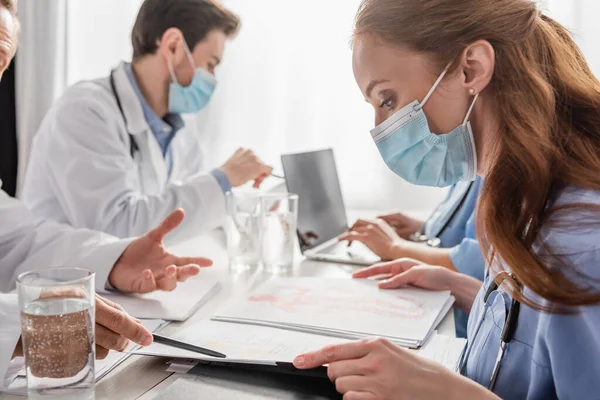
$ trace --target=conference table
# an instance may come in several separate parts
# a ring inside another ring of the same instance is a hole
[[[220,399],[341,399],[330,382],[325,379],[221,367],[199,365],[185,375],[176,374],[166,371],[170,359],[132,355],[96,384],[96,400],[113,399],[125,400],[133,399],[141,400],[187,398]],[[334,278],[347,277],[358,268],[346,265],[311,261],[298,256],[297,262],[291,270],[274,274],[266,272],[259,268],[244,270],[232,270],[229,265],[225,244],[224,234],[220,229],[209,234],[201,236],[171,247],[169,249],[180,256],[203,256],[211,258],[214,262],[214,266],[204,270],[195,279],[202,279],[203,275],[218,279],[222,286],[220,291],[207,303],[202,306],[193,316],[183,323],[171,323],[162,330],[160,334],[172,335],[198,321],[210,318],[221,305],[233,297],[243,294],[262,282],[275,276],[314,277]],[[437,329],[439,333],[450,336],[455,336],[454,318],[451,311]],[[0,395],[0,400],[15,400],[24,398],[19,396]],[[171,394],[170,386],[177,381],[180,391]],[[184,386],[178,379],[186,380]]]

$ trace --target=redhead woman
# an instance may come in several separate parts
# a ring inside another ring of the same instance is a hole
[[[298,356],[294,364],[301,369],[328,364],[328,373],[346,400],[407,399],[600,399],[600,85],[566,29],[540,12],[532,0],[364,0],[357,15],[353,49],[353,65],[357,84],[376,112],[376,128],[371,132],[385,162],[398,175],[415,184],[439,186],[482,177],[484,181],[476,217],[478,234],[487,265],[484,283],[446,268],[423,265],[407,259],[373,267],[358,274],[359,278],[387,272],[393,277],[381,284],[384,289],[412,285],[434,290],[451,289],[458,307],[470,314],[467,348],[458,374],[417,356],[378,338],[337,346]]]

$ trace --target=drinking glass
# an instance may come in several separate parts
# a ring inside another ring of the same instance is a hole
[[[261,237],[260,227],[261,205],[260,194],[256,192],[241,192],[235,193],[229,192],[226,197],[227,205],[227,220],[225,224],[227,247],[231,269],[235,271],[243,271],[259,265],[260,261],[260,235]]]
[[[17,278],[17,286],[21,318],[23,352],[25,360],[29,399],[40,400],[77,399],[94,400],[95,368],[95,310],[94,273],[88,270],[77,268],[53,268],[45,270],[23,273]]]
[[[298,195],[289,193],[272,193],[261,196],[261,203],[262,215],[261,220],[262,242],[261,251],[262,259],[262,263],[265,270],[277,272],[293,268],[295,246],[297,238],[297,233]]]

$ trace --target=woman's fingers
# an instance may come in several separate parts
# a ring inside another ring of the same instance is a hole
[[[109,352],[109,350],[100,346],[96,345],[96,359],[101,360],[105,359],[107,356]]]
[[[96,325],[96,345],[109,350],[124,351],[129,344],[129,340],[122,336],[108,329],[101,325]]]
[[[298,369],[311,369],[338,361],[362,358],[368,354],[371,348],[369,342],[361,340],[361,341],[352,342],[338,345],[331,345],[317,351],[300,355],[294,359],[294,364]]]

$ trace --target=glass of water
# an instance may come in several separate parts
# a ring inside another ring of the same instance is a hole
[[[94,273],[85,269],[73,268],[54,268],[21,274],[17,280],[17,285],[21,317],[23,352],[25,359],[29,398],[34,400],[75,399],[94,399],[95,372],[94,368],[95,354],[95,310]]]
[[[261,219],[262,241],[262,263],[265,270],[278,272],[292,268],[294,263],[294,255],[297,236],[296,232],[297,228],[298,200],[298,196],[290,193],[275,193],[271,194],[266,194],[261,197],[262,221]]]
[[[260,228],[261,205],[260,194],[257,192],[241,192],[235,193],[229,192],[226,197],[227,203],[227,220],[225,225],[227,241],[227,246],[231,269],[235,271],[243,271],[258,266],[260,262],[260,239],[261,235]]]

